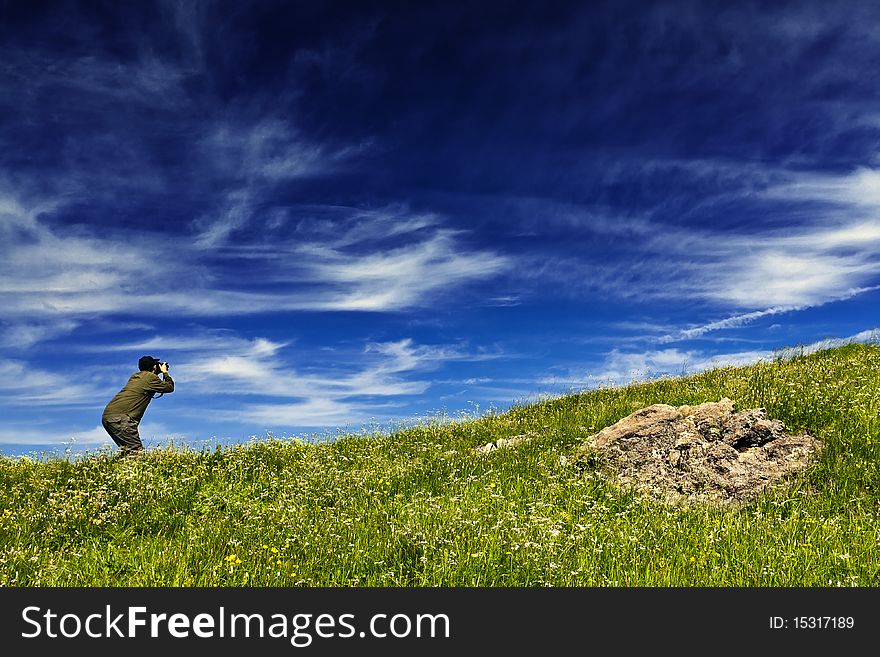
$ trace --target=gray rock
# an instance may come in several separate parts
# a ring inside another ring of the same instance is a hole
[[[530,440],[535,437],[533,434],[523,434],[521,435],[514,436],[507,438],[501,438],[497,440],[475,448],[474,451],[479,454],[486,454],[500,448],[512,447],[526,441]]]
[[[599,456],[614,470],[621,485],[639,490],[669,502],[705,501],[737,504],[754,497],[764,488],[807,466],[811,458],[821,447],[820,441],[807,433],[790,435],[781,421],[767,418],[766,409],[756,408],[735,412],[733,403],[728,397],[718,401],[680,407],[658,404],[641,409],[588,437],[578,449],[576,461]]]

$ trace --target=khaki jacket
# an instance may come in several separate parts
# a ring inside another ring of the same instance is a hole
[[[152,372],[140,371],[131,376],[129,380],[120,392],[115,395],[102,412],[104,417],[112,415],[124,414],[139,422],[155,393],[169,393],[174,391],[174,383],[170,375],[164,374],[164,380]]]

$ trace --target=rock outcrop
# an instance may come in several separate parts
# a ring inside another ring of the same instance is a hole
[[[621,485],[642,491],[668,502],[699,501],[735,504],[751,499],[767,486],[807,466],[810,458],[821,446],[820,441],[807,433],[790,435],[781,421],[768,418],[764,408],[755,408],[735,412],[733,402],[726,397],[719,401],[690,406],[653,405],[637,411],[586,439],[579,449],[576,462],[583,463],[585,459],[598,457],[615,471]]]

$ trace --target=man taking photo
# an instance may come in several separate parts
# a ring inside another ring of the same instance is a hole
[[[159,361],[151,356],[144,356],[138,361],[139,371],[132,375],[121,391],[114,396],[104,409],[102,417],[102,425],[120,449],[120,456],[134,455],[144,450],[139,434],[138,427],[147,407],[156,393],[162,394],[173,392],[174,383],[168,372],[168,363]]]

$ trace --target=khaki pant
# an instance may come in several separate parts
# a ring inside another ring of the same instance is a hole
[[[143,451],[144,448],[139,435],[138,428],[139,422],[124,414],[102,416],[102,425],[120,449],[121,455],[125,456]]]

